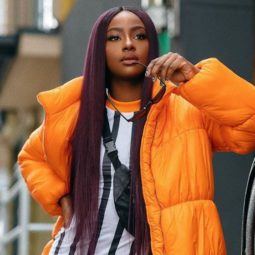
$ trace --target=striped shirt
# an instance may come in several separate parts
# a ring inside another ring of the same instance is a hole
[[[95,253],[97,255],[114,255],[129,255],[134,238],[128,231],[121,226],[114,204],[113,191],[113,182],[114,168],[105,151],[102,139],[101,142],[100,165],[99,196],[99,224],[97,236],[97,243]],[[131,140],[134,127],[132,122],[128,122],[117,113],[108,100],[106,106],[109,123],[113,138],[115,142],[118,151],[118,155],[121,163],[129,167]],[[68,229],[63,227],[56,236],[49,254],[52,255],[76,255],[80,254],[78,246],[82,245],[85,253],[86,254],[89,246],[89,240],[83,240],[77,243],[74,237],[75,231],[75,218],[74,216]],[[120,102],[110,98],[126,118],[131,118],[135,111],[139,110],[140,100],[129,102]]]

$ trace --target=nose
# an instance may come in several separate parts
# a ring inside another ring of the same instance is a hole
[[[128,36],[126,36],[124,40],[123,51],[127,51],[134,50],[135,48],[132,38],[131,38]]]

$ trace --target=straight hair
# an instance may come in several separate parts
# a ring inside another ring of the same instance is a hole
[[[84,63],[83,84],[80,100],[80,105],[77,122],[72,137],[70,145],[71,151],[70,155],[71,159],[70,191],[74,214],[76,218],[76,240],[80,240],[85,239],[90,241],[88,253],[90,255],[94,254],[96,246],[96,233],[98,222],[98,206],[100,167],[100,153],[106,98],[106,86],[109,75],[106,64],[106,57],[105,52],[107,28],[113,17],[122,11],[130,11],[139,17],[144,24],[149,44],[148,62],[157,57],[158,57],[158,45],[156,29],[151,19],[145,11],[131,7],[115,7],[105,12],[98,18],[93,27],[88,44]],[[142,187],[140,169],[140,146],[146,117],[134,123],[135,131],[132,142],[130,159],[131,181],[131,197],[134,201],[135,229],[134,235],[135,239],[132,254],[151,254],[150,241],[150,234],[142,191]],[[149,79],[144,79],[142,87],[141,108],[144,107],[152,95],[152,88],[153,82]]]

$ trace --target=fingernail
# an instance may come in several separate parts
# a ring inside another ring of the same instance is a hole
[[[156,78],[154,77],[152,77],[152,81],[155,82],[156,80]]]
[[[147,77],[149,76],[149,72],[147,70],[145,73],[146,78]]]

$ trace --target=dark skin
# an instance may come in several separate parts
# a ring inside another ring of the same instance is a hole
[[[144,75],[155,79],[159,77],[164,80],[169,80],[177,85],[180,83],[190,80],[193,76],[199,72],[199,69],[179,54],[170,52],[153,60],[149,64],[148,62],[149,42],[147,38],[145,27],[142,21],[134,14],[128,11],[122,11],[113,18],[108,27],[107,33],[106,50],[106,61],[108,69],[110,73],[110,93],[112,97],[119,101],[133,101],[141,98],[141,94]],[[62,214],[64,218],[64,226],[68,228],[73,213],[71,203],[71,199],[69,195],[62,197],[59,202],[62,208]],[[138,61],[148,66],[147,69],[140,65],[134,63]]]
[[[144,77],[144,67],[136,64],[132,64],[133,60],[138,60],[143,63],[147,63],[147,58],[149,50],[149,42],[146,34],[144,25],[140,19],[135,15],[127,11],[123,11],[114,17],[108,26],[106,48],[106,58],[107,66],[111,74],[110,94],[116,99],[120,101],[133,101],[141,98],[141,90]]]

